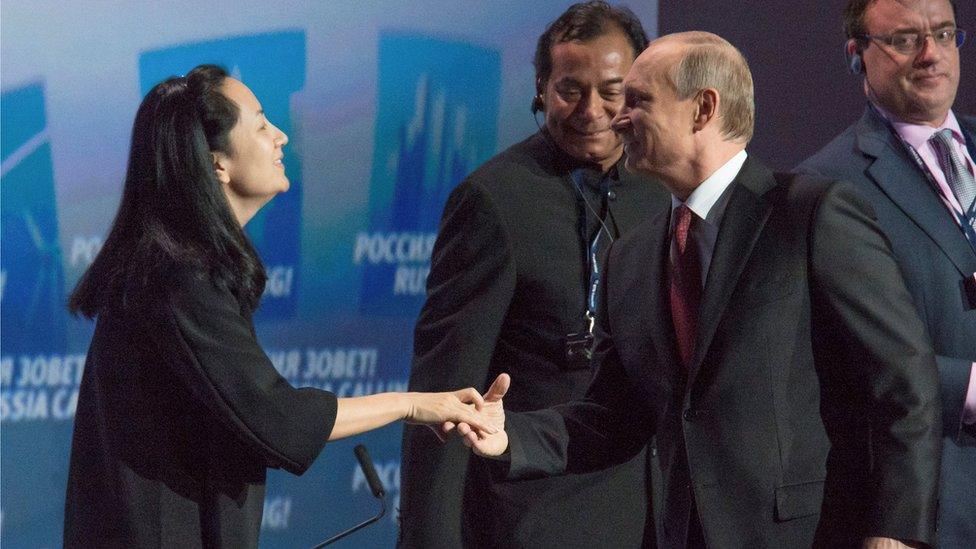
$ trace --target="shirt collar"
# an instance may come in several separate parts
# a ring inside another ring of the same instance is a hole
[[[702,182],[692,193],[684,203],[672,195],[672,211],[683,204],[687,205],[699,218],[711,224],[717,224],[721,215],[719,211],[712,212],[713,208],[736,177],[741,169],[747,157],[746,150],[741,150]],[[710,220],[709,214],[713,214]]]
[[[965,146],[965,138],[954,112],[950,109],[943,123],[938,127],[912,123],[902,121],[875,103],[874,106],[881,115],[890,122],[896,133],[907,143],[917,150],[921,150],[935,134],[943,129],[950,129],[956,141]]]
[[[549,132],[548,128],[542,127],[539,133],[549,149],[550,153],[547,157],[556,173],[569,173],[578,172],[580,176],[580,181],[587,184],[598,191],[603,179],[607,179],[611,187],[619,183],[619,172],[623,167],[625,156],[621,155],[617,162],[605,172],[598,163],[576,158],[566,153],[556,142]]]

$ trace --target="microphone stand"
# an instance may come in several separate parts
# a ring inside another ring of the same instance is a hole
[[[376,522],[384,516],[386,511],[385,491],[381,482],[379,479],[372,462],[364,446],[361,444],[355,447],[354,451],[361,468],[375,498],[379,499],[380,505],[380,509],[378,514],[356,525],[333,536],[310,549],[320,549],[337,541],[367,526]]]

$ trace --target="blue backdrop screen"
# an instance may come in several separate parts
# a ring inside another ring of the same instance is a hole
[[[246,227],[270,275],[256,323],[259,338],[278,370],[294,385],[321,387],[346,397],[407,388],[412,328],[423,299],[430,254],[444,200],[459,181],[493,154],[537,130],[528,107],[534,92],[533,52],[539,32],[570,3],[564,0],[471,2],[432,0],[408,3],[386,0],[364,3],[285,1],[271,5],[254,1],[174,2],[56,2],[52,0],[5,0],[0,7],[0,238],[0,546],[7,547],[59,547],[73,414],[93,323],[67,314],[65,298],[99,250],[120,198],[132,121],[143,94],[158,81],[202,63],[220,63],[255,92],[270,120],[290,136],[284,163],[292,188],[276,198]],[[347,546],[393,546],[399,493],[400,427],[395,426],[331,445],[302,478],[273,470],[269,476],[262,532],[262,547],[306,547],[373,514],[376,505],[351,453],[355,443],[366,443],[389,494],[391,514],[379,524],[349,539]],[[657,3],[644,1],[631,5],[651,32],[656,29]]]

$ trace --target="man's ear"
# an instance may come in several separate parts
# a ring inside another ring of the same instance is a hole
[[[706,88],[698,92],[695,101],[696,105],[693,123],[693,128],[696,132],[704,129],[710,122],[718,117],[718,112],[720,101],[720,97],[717,90],[713,88]]]
[[[211,154],[215,175],[222,184],[227,185],[230,183],[230,177],[228,169],[229,167],[229,159],[226,154],[219,152],[212,152]]]

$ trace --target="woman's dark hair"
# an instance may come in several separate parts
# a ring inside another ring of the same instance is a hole
[[[536,70],[537,92],[544,88],[552,72],[552,60],[551,51],[554,44],[573,41],[586,41],[619,30],[624,34],[631,46],[635,57],[647,48],[648,38],[639,20],[631,10],[625,7],[613,6],[604,1],[592,0],[574,4],[549,25],[538,41],[534,59],[534,65]]]
[[[70,296],[68,310],[92,318],[114,299],[124,300],[129,291],[162,290],[174,269],[189,267],[207,273],[214,283],[231,291],[243,309],[253,311],[257,306],[266,281],[266,275],[257,253],[232,212],[214,170],[212,152],[230,152],[229,132],[239,118],[238,106],[220,92],[220,86],[228,76],[225,70],[213,65],[199,65],[184,77],[172,77],[153,87],[144,98],[136,114],[122,199],[110,232],[101,250]]]

